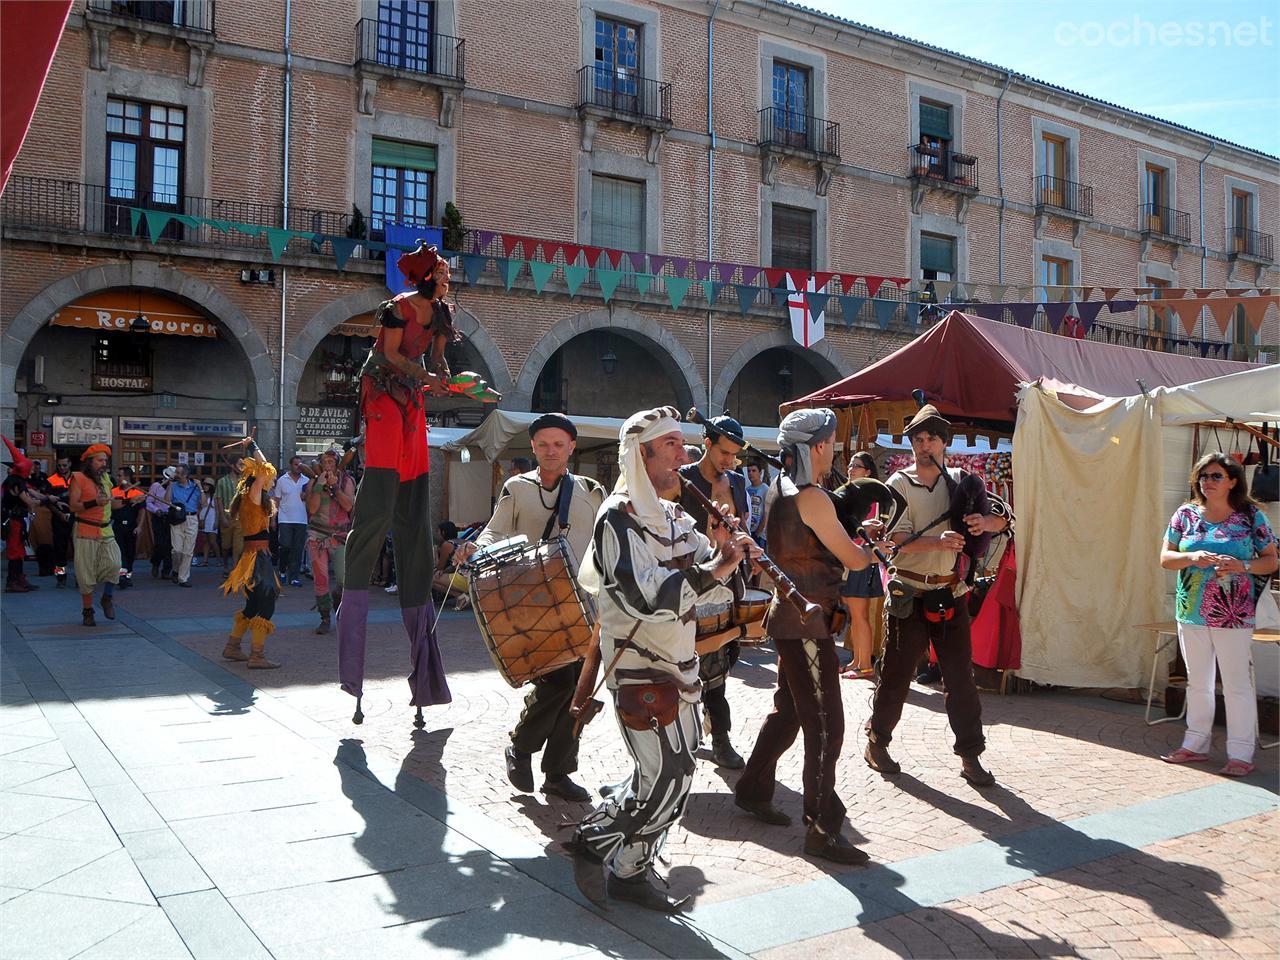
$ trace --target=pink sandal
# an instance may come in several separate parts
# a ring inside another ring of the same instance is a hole
[[[1224,775],[1235,777],[1242,777],[1253,773],[1255,768],[1253,764],[1237,759],[1230,759],[1227,763],[1219,772]]]
[[[1181,747],[1176,750],[1159,758],[1163,761],[1172,764],[1182,764],[1194,762],[1202,762],[1210,759],[1207,754],[1196,753],[1185,748]]]

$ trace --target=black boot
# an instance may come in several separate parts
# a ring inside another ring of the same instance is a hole
[[[901,771],[901,767],[888,753],[887,747],[874,741],[869,741],[864,752],[864,759],[872,769],[886,775],[898,775]]]
[[[734,801],[736,806],[749,813],[757,819],[767,824],[779,826],[788,826],[792,824],[792,818],[768,801],[751,801],[740,798],[735,795]]]
[[[611,898],[632,902],[647,909],[663,913],[672,914],[679,912],[688,897],[675,900],[652,884],[649,880],[647,874],[642,874],[634,878],[621,878],[611,874],[607,878],[607,892]]]
[[[972,785],[976,787],[987,787],[995,784],[995,777],[982,766],[977,756],[962,757],[962,765],[961,776]]]
[[[547,778],[541,788],[541,792],[549,796],[556,796],[572,802],[586,802],[590,800],[590,792],[573,781],[569,775],[563,774]]]
[[[716,765],[724,768],[737,770],[745,768],[746,762],[736,751],[730,741],[727,733],[712,734],[712,757]]]
[[[869,855],[855,846],[846,838],[839,834],[825,834],[814,824],[809,827],[804,842],[804,851],[807,855],[814,856],[844,865],[860,865],[869,862]]]
[[[104,614],[108,620],[115,620],[115,610],[112,596],[104,594],[101,599],[101,607]]]
[[[330,614],[326,612],[320,614],[320,621],[315,630],[315,634],[320,635],[326,634],[330,632],[331,624]]]
[[[504,753],[507,776],[512,786],[522,793],[534,793],[534,782],[531,767],[531,754],[522,752],[512,746],[507,748]]]
[[[85,626],[92,627],[96,626],[96,623],[94,611],[92,607],[84,607],[82,610],[82,624]]]

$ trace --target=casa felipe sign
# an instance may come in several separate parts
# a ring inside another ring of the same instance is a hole
[[[54,445],[81,445],[88,446],[95,443],[111,444],[113,434],[113,417],[75,416],[54,416],[52,431]]]

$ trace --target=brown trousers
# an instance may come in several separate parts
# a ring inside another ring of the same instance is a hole
[[[869,740],[887,746],[900,719],[907,693],[918,666],[931,642],[937,655],[945,690],[945,706],[955,739],[954,752],[961,757],[976,757],[986,749],[981,720],[981,703],[973,674],[969,616],[966,598],[957,598],[954,618],[946,623],[933,624],[926,621],[921,611],[921,600],[915,599],[910,617],[900,619],[890,615],[881,664],[881,675],[875,692],[871,717],[868,723]]]
[[[840,684],[840,666],[831,637],[815,640],[773,639],[778,653],[778,684],[774,698],[774,708],[765,720],[749,760],[734,792],[740,799],[753,802],[771,802],[775,791],[777,763],[802,730],[804,739],[803,804],[805,823],[816,822],[823,831],[832,835],[840,834],[847,810],[835,791],[835,769],[841,753],[845,726]]]

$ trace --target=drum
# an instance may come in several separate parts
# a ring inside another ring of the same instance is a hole
[[[743,597],[736,601],[728,601],[721,603],[697,605],[696,610],[697,624],[696,639],[700,641],[742,627],[748,628],[741,638],[745,643],[760,643],[764,637],[762,631],[750,629],[752,624],[759,624],[763,619],[772,599],[771,592],[755,588],[746,588]]]
[[[595,614],[575,578],[576,561],[564,537],[532,544],[519,537],[491,547],[471,558],[469,593],[483,640],[500,674],[514,688],[530,681],[583,658],[590,647]]]

